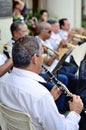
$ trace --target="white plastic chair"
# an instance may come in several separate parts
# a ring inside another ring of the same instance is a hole
[[[4,121],[6,126],[5,130],[35,130],[33,125],[32,122],[30,115],[26,113],[15,110],[8,107],[0,103],[0,107],[2,115]],[[2,125],[3,127],[3,124]]]
[[[2,116],[1,107],[0,108],[0,130],[7,130],[6,127],[6,125]],[[0,103],[1,103],[1,102],[0,101]]]

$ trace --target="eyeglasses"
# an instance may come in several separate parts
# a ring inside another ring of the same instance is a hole
[[[50,34],[51,34],[51,30],[47,30],[45,29],[46,32]]]
[[[51,30],[49,30],[48,33],[51,34]]]

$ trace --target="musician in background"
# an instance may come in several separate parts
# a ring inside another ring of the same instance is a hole
[[[28,29],[26,24],[21,22],[22,21],[16,21],[12,23],[10,27],[10,32],[11,30],[12,39],[7,43],[11,44],[15,43],[15,41],[19,39],[19,38],[24,36],[27,35],[28,35]]]
[[[0,53],[0,78],[2,76],[7,72],[8,72],[13,65],[12,58],[11,57],[11,53],[12,47],[16,40],[17,40],[21,37],[26,36],[24,35],[28,35],[28,30],[26,24],[19,21],[15,22],[13,22],[10,27],[11,35],[12,33],[12,38],[5,46],[3,50],[3,53]],[[8,76],[8,73],[7,74]]]
[[[39,32],[38,36],[35,37],[40,41],[41,44],[42,42],[42,45],[47,46],[48,46],[45,41],[50,38],[52,29],[52,27],[49,23],[45,22],[41,22],[38,27],[39,27],[38,30],[39,28],[38,32]],[[58,55],[57,55],[53,53],[54,51],[53,52],[48,49],[48,53],[45,52],[43,55],[44,62],[43,62],[45,67],[51,72],[57,64],[58,62]],[[64,112],[66,107],[64,106],[65,96],[66,95],[62,94],[59,99],[58,102],[60,103],[57,103],[58,107],[60,112]],[[55,75],[58,80],[59,80],[67,86],[68,84],[68,78],[65,74],[61,74],[57,73]],[[47,74],[43,72],[40,73],[40,74],[43,78],[47,79]],[[53,86],[51,84],[51,88],[49,85],[46,85],[46,88],[50,91]],[[47,65],[46,62],[49,64],[51,65]]]
[[[40,41],[41,44],[42,42],[42,45],[46,46],[44,45],[49,46],[47,45],[46,45],[45,41],[50,38],[52,29],[52,27],[49,23],[45,22],[41,22],[39,25],[39,26],[38,30],[39,28],[38,33],[39,31],[38,36],[35,37]],[[45,63],[45,65],[50,72],[54,69],[55,66],[58,62],[58,55],[57,55],[53,53],[53,54],[50,59],[52,61],[50,61],[52,65],[51,66],[47,66]],[[68,82],[68,78],[64,75],[59,75],[57,76],[59,80],[63,81],[65,85],[66,83],[66,86]],[[43,56],[44,56],[44,62],[46,62],[45,59],[46,61],[45,56],[49,54],[45,53]],[[51,53],[50,51],[49,53]],[[56,60],[55,61],[55,59],[56,59]],[[48,60],[48,62],[49,62],[49,61]]]
[[[69,32],[71,31],[70,28],[70,23],[68,19],[67,18],[63,18],[59,20],[60,30],[59,34],[62,39],[67,40],[68,40],[69,43],[71,41],[73,37],[73,33]]]
[[[68,50],[66,40],[64,41],[66,42],[63,42],[60,36],[59,31],[60,31],[59,28],[59,22],[58,24],[57,20],[53,19],[48,19],[48,23],[52,26],[52,29],[50,38],[49,38],[45,41],[45,45],[52,49],[54,51],[58,53],[59,54],[58,61],[59,61],[60,54],[62,53],[63,49],[66,49],[67,48],[66,52],[65,52],[66,54]],[[61,67],[61,68],[58,73],[60,74],[64,74],[65,75],[69,78],[69,86],[73,86],[71,85],[70,84],[70,83],[74,83],[72,81],[74,80],[72,79],[77,80],[77,78],[75,74],[77,71],[77,66],[75,64],[71,63],[70,62],[70,57],[67,57],[64,61]],[[54,57],[55,58],[49,57],[51,58],[47,58],[46,61],[46,65],[49,66],[49,69],[52,65],[53,63],[54,65],[52,70],[48,70],[51,71],[52,71],[56,65],[57,64],[59,63],[57,62],[58,63],[54,62],[58,60]],[[70,47],[69,49],[71,50]]]
[[[5,57],[5,55],[0,54],[0,77],[3,76],[4,74],[6,74],[6,76],[9,74],[7,73],[13,65],[13,63],[11,58],[10,59],[7,59],[7,57]],[[7,73],[7,74],[6,73]]]
[[[59,20],[60,29],[59,34],[61,38],[62,39],[69,43],[71,43],[75,45],[77,45],[79,41],[73,39],[74,37],[74,33],[71,31],[70,24],[69,20],[67,18],[63,18]]]
[[[58,50],[60,48],[64,48],[65,47],[66,49],[67,46],[65,40],[61,38],[59,34],[60,28],[59,23],[56,19],[52,18],[50,19],[48,19],[47,22],[52,26],[52,30],[50,38],[47,40],[46,39],[46,44],[51,44],[52,45],[54,50]],[[53,41],[53,42],[52,43],[52,41]]]
[[[78,124],[80,120],[80,114],[82,110],[83,106],[82,100],[81,100],[79,96],[73,95],[73,100],[69,102],[70,107],[70,111],[68,115],[65,117],[66,116],[60,114],[55,104],[53,96],[50,93],[40,82],[45,82],[45,80],[37,74],[40,72],[43,61],[42,54],[43,54],[43,50],[42,46],[34,37],[26,36],[17,40],[13,47],[12,56],[14,65],[12,73],[7,77],[7,79],[2,82],[0,82],[0,101],[7,106],[14,109],[19,110],[24,112],[29,113],[32,119],[32,123],[33,123],[36,130],[78,130],[79,127]],[[59,91],[57,87],[57,93],[59,96]]]

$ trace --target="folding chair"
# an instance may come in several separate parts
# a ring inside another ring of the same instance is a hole
[[[18,111],[10,108],[0,103],[0,108],[2,115],[4,121],[6,126],[5,130],[35,130],[33,125],[32,122],[30,115],[24,112]]]

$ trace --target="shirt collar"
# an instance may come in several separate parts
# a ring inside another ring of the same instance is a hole
[[[36,73],[35,73],[31,71],[26,70],[17,68],[15,67],[13,67],[12,73],[13,73],[19,76],[28,78],[29,79],[35,80],[39,82],[46,82],[41,76]]]

